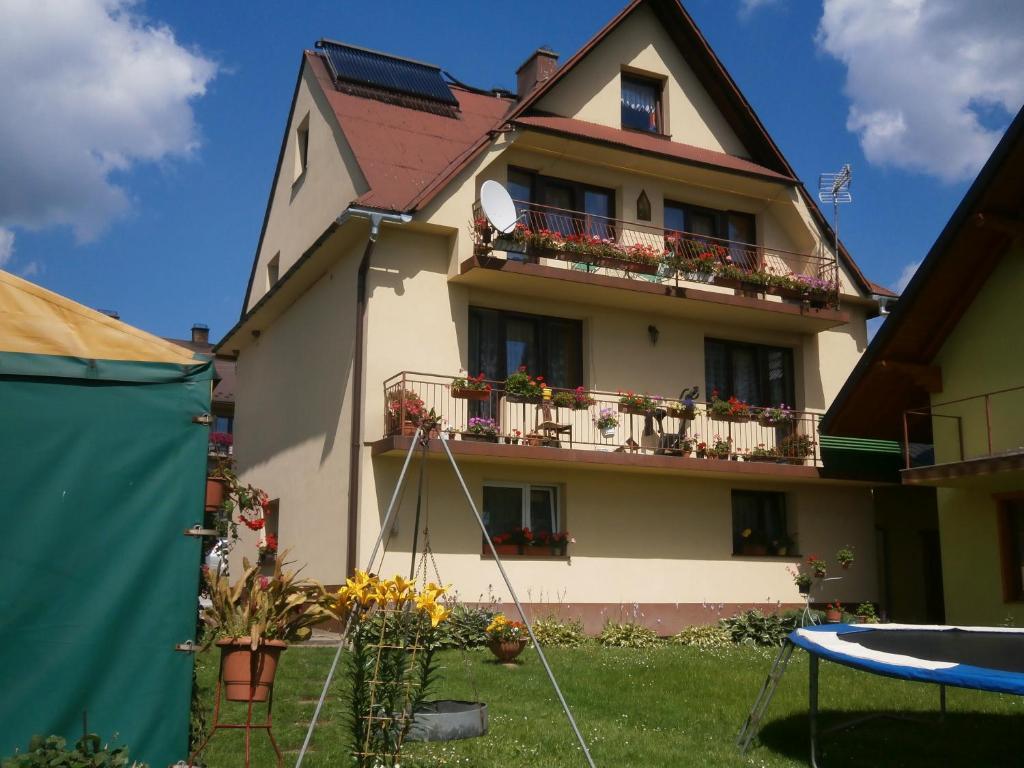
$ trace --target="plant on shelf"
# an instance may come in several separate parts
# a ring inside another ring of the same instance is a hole
[[[745,528],[740,532],[741,542],[741,547],[740,554],[755,556],[765,556],[768,552],[768,542],[766,536],[760,531],[755,530],[751,528]]]
[[[768,448],[762,443],[760,443],[747,453],[747,460],[757,462],[776,462],[779,457],[778,451],[774,447]]]
[[[616,429],[619,423],[614,411],[610,408],[602,408],[598,417],[594,419],[595,426],[601,431],[603,437],[607,439],[614,437]]]
[[[711,419],[720,421],[741,422],[749,421],[750,416],[750,405],[734,396],[726,400],[721,399],[719,391],[715,388],[712,392],[712,400],[708,410]]]
[[[548,547],[553,555],[565,555],[569,543],[575,544],[575,540],[568,531],[557,531],[553,532],[545,532],[537,534],[534,542],[539,545]]]
[[[643,243],[636,243],[625,247],[624,252],[625,259],[632,264],[636,265],[646,271],[653,272],[661,262],[664,255],[664,251],[651,245]]]
[[[623,392],[619,390],[619,411],[624,413],[641,414],[645,414],[653,411],[655,407],[655,399],[646,394],[638,394],[631,391]]]
[[[529,639],[527,628],[523,623],[509,619],[503,614],[499,612],[492,620],[486,630],[488,641],[488,646],[494,655],[503,663],[511,663],[522,651]]]
[[[218,456],[227,456],[231,454],[233,443],[233,434],[225,432],[214,432],[209,434],[209,453]]]
[[[826,608],[826,623],[840,623],[842,620],[843,606],[838,600],[828,604]]]
[[[770,546],[773,554],[780,556],[791,556],[796,553],[796,543],[794,538],[787,533],[779,538],[772,541]]]
[[[796,567],[788,567],[787,569],[793,579],[794,583],[798,588],[800,595],[808,595],[810,591],[812,583],[812,577],[810,573],[798,566]]]
[[[484,417],[471,417],[468,421],[467,429],[461,433],[464,440],[475,440],[489,442],[497,442],[499,432],[495,419]]]
[[[695,442],[694,448],[695,454],[697,458],[708,458],[708,447],[706,442],[701,440],[699,434],[695,434],[693,438]]]
[[[695,414],[695,401],[690,396],[678,401],[665,401],[664,406],[669,417],[684,419],[693,419]]]
[[[812,454],[814,443],[810,436],[801,434],[791,434],[782,438],[779,442],[779,449],[780,455],[788,459],[801,462]]]
[[[387,408],[389,428],[389,434],[413,435],[421,419],[425,414],[424,400],[414,391],[403,388],[398,388],[390,391],[387,398]]]
[[[879,619],[876,612],[874,604],[868,600],[859,604],[856,609],[855,614],[860,623],[870,624],[879,623]]]
[[[450,387],[450,391],[453,398],[480,400],[485,400],[488,398],[492,388],[491,384],[486,381],[483,373],[480,373],[476,376],[465,375],[454,378],[451,382]]]
[[[710,445],[706,449],[709,457],[721,459],[728,459],[732,453],[732,448],[733,442],[731,437],[724,438],[716,433]]]
[[[758,422],[763,426],[768,427],[777,427],[788,423],[792,421],[794,417],[793,411],[784,404],[774,407],[767,407],[759,409],[757,413]]]
[[[263,565],[272,561],[275,559],[278,551],[278,540],[276,534],[268,533],[258,545],[258,564]]]
[[[508,399],[515,402],[538,402],[543,394],[544,380],[542,376],[533,377],[529,375],[525,366],[520,366],[517,371],[507,377],[504,383],[504,390]]]
[[[596,401],[581,385],[572,390],[564,390],[557,393],[553,399],[558,407],[567,407],[576,410],[584,410],[596,404]],[[559,395],[568,395],[568,397],[563,397],[561,403],[556,401]]]
[[[855,562],[855,554],[852,546],[849,545],[845,545],[836,552],[836,560],[843,569],[847,569]]]
[[[504,439],[507,444],[514,445],[520,444],[522,440],[522,434],[521,430],[517,429],[512,429],[509,434],[505,435]]]
[[[827,574],[827,562],[816,555],[811,554],[807,558],[806,563],[815,578],[824,579]]]

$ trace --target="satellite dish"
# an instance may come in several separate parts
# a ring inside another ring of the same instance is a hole
[[[511,234],[519,218],[514,202],[506,189],[499,182],[488,180],[482,184],[480,195],[480,202],[482,210],[492,227],[500,234]]]

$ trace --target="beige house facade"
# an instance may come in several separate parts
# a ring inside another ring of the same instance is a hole
[[[810,553],[828,557],[841,545],[853,545],[859,560],[822,598],[847,602],[878,599],[871,484],[830,476],[821,463],[816,425],[868,344],[866,321],[879,313],[879,292],[843,249],[837,255],[828,225],[685,11],[673,1],[636,0],[561,66],[552,51],[538,51],[519,68],[519,93],[485,92],[443,81],[435,68],[329,41],[304,54],[242,317],[218,348],[237,355],[235,453],[242,476],[277,499],[276,534],[313,577],[334,585],[369,558],[421,412],[433,410],[441,421],[428,443],[419,531],[415,525],[419,462],[400,503],[381,572],[407,572],[426,521],[439,574],[467,600],[509,598],[438,440],[448,443],[520,595],[535,611],[582,616],[591,630],[628,615],[666,633],[755,605],[772,608],[801,603],[788,570]],[[484,182],[497,181],[516,201],[520,227],[508,236],[493,230],[478,202]],[[406,78],[414,84],[403,92],[352,75],[353,59]],[[750,418],[713,419],[712,389],[750,404]],[[504,382],[521,368],[548,387],[539,397],[519,397]],[[490,383],[482,399],[466,399],[452,381],[467,372]],[[536,542],[563,533],[569,544],[515,546],[519,528],[529,528]],[[652,398],[637,409],[619,403],[627,391]],[[707,457],[717,438],[729,446],[722,458]],[[689,415],[680,396],[700,387]],[[710,272],[693,271],[694,259],[715,262]],[[603,431],[595,422],[604,414],[617,422]]]

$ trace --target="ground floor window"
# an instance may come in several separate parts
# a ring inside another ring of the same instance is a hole
[[[560,531],[558,487],[554,486],[505,482],[485,483],[483,490],[483,517],[488,534],[492,539],[510,537],[516,540],[526,529],[532,537],[545,537]]]
[[[1017,602],[1024,601],[1024,495],[1016,497],[1006,498],[999,500],[1004,598],[1008,602]]]
[[[747,491],[733,490],[732,495],[732,521],[733,555],[769,555],[788,556],[796,554],[795,544],[789,532],[784,493],[777,492]]]

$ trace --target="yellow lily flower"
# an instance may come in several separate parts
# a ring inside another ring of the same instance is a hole
[[[451,612],[448,608],[440,604],[435,604],[429,613],[432,627],[436,627],[441,622],[448,618]]]

